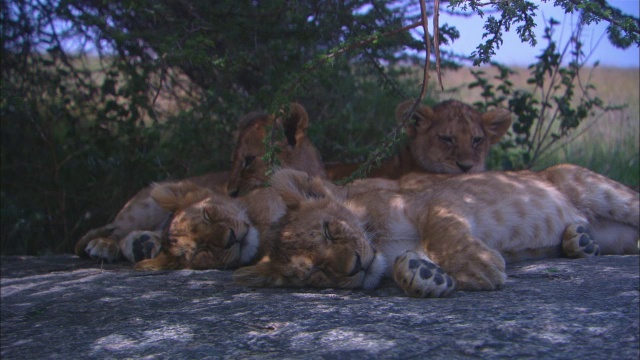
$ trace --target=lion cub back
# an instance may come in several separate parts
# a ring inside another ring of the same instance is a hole
[[[411,196],[406,196],[416,223],[437,226],[420,217],[431,212],[448,212],[463,219],[473,236],[504,255],[520,259],[554,256],[560,255],[560,240],[569,225],[584,225],[590,228],[603,253],[608,254],[620,254],[637,253],[638,225],[638,194],[611,180],[580,167],[565,168],[561,165],[536,174],[528,171],[512,172],[494,172],[450,177],[444,181],[426,181],[424,187],[406,191]],[[559,174],[565,174],[562,181]],[[556,178],[549,181],[553,174]],[[421,229],[427,233],[430,229]]]

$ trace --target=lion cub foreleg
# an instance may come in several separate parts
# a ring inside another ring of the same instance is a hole
[[[110,224],[99,228],[93,229],[88,232],[76,243],[75,252],[78,256],[84,257],[99,258],[105,259],[110,262],[117,259],[119,255],[119,251],[117,243],[117,238],[114,240],[114,226]]]
[[[501,255],[473,236],[469,222],[463,215],[450,208],[442,206],[430,206],[418,222],[418,226],[421,237],[421,246],[424,252],[437,264],[453,277],[456,283],[456,288],[470,290],[494,290],[503,286],[506,280],[505,261]]]
[[[160,242],[159,231],[170,215],[170,213],[162,208],[150,197],[149,193],[151,188],[147,187],[136,194],[119,212],[113,222],[100,228],[89,231],[77,242],[75,250],[77,255],[106,260],[110,262],[125,258],[132,262],[156,256],[159,250]]]

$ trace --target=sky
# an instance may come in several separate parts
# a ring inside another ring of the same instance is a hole
[[[535,31],[538,44],[533,48],[527,43],[522,43],[515,32],[515,27],[512,27],[510,32],[503,34],[504,43],[492,59],[505,65],[526,66],[534,62],[536,56],[540,54],[546,43],[542,36],[544,31],[544,19],[553,18],[561,23],[557,28],[553,38],[564,45],[572,28],[571,24],[577,22],[577,15],[565,15],[562,8],[553,7],[553,1],[545,3],[539,2],[539,12],[536,21],[537,25]],[[607,22],[601,22],[597,24],[591,24],[583,30],[583,51],[587,54],[593,51],[587,63],[591,66],[596,60],[600,60],[600,66],[615,67],[640,68],[640,50],[635,44],[624,50],[616,48],[610,43],[606,35]],[[477,15],[470,18],[453,17],[446,14],[441,14],[439,20],[441,25],[447,23],[456,27],[460,33],[460,38],[447,48],[457,53],[468,54],[474,51],[479,44],[483,43],[482,35],[484,31],[483,26],[487,16],[486,13],[484,19]],[[639,17],[640,0],[608,0],[609,4],[619,9],[626,14]]]

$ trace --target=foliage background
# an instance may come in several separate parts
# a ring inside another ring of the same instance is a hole
[[[271,110],[284,101],[300,101],[311,116],[310,136],[327,162],[362,162],[395,123],[394,106],[419,92],[421,58],[407,54],[424,53],[426,46],[407,31],[384,35],[419,20],[419,8],[414,2],[360,1],[267,1],[117,0],[2,0],[1,169],[1,254],[36,254],[71,251],[74,243],[86,230],[109,222],[128,198],[153,181],[181,178],[229,168],[236,120],[244,113],[255,110]],[[432,84],[425,103],[430,104],[452,97],[469,102],[478,100],[466,92],[467,78],[447,82],[447,92],[437,92]],[[463,59],[441,47],[445,80],[455,78]],[[459,36],[457,30],[441,24],[439,41],[445,45]],[[637,136],[630,147],[637,170]],[[637,187],[638,177],[620,180]],[[376,40],[361,46],[363,40]],[[619,150],[628,157],[627,148]]]

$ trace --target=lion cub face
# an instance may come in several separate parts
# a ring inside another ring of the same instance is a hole
[[[405,128],[410,139],[410,151],[413,159],[417,166],[426,172],[452,174],[481,172],[485,170],[485,160],[491,146],[499,141],[509,128],[512,122],[510,113],[504,109],[494,109],[483,114],[466,104],[453,100],[440,103],[432,108],[422,105],[418,107],[412,119],[414,122]],[[396,111],[396,116],[400,121],[413,104],[413,99],[400,104]]]
[[[336,287],[343,288],[372,288],[378,284],[384,270],[384,259],[372,246],[361,222],[356,215],[335,199],[317,178],[311,179],[307,174],[292,170],[285,169],[275,173],[271,180],[274,188],[280,195],[287,206],[287,213],[270,231],[267,235],[272,244],[272,252],[268,260],[255,265],[238,269],[234,274],[234,281],[250,286]]]
[[[223,194],[219,194],[212,191],[187,182],[164,184],[153,189],[151,196],[160,206],[175,213],[165,232],[165,238],[162,247],[173,260],[179,268],[204,269],[223,269],[236,268],[252,261],[257,254],[258,244],[258,233],[251,223],[242,207],[233,199]]]

